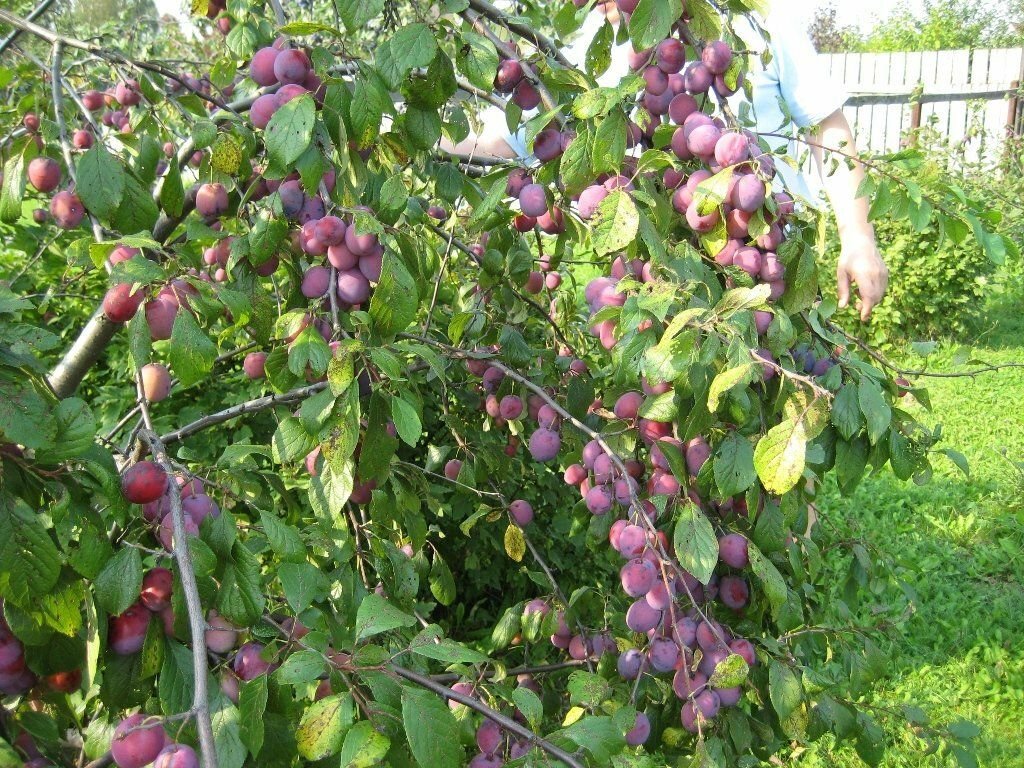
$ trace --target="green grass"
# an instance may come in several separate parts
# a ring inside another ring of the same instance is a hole
[[[911,589],[913,612],[892,636],[889,673],[875,688],[870,699],[879,706],[918,705],[939,725],[962,719],[974,722],[981,731],[975,742],[980,765],[989,768],[1019,768],[1024,765],[1024,476],[1006,460],[1024,461],[1024,367],[985,374],[976,378],[926,379],[934,411],[921,417],[928,423],[943,423],[943,446],[960,450],[970,461],[970,477],[965,477],[943,456],[934,457],[935,477],[924,487],[901,482],[885,471],[865,479],[854,495],[844,499],[832,488],[825,488],[819,507],[840,536],[858,536],[896,563],[898,573]],[[1024,362],[1024,290],[1009,287],[992,297],[973,352],[987,363]],[[887,724],[889,748],[884,767],[952,765],[949,755],[924,755],[924,743],[893,718]],[[802,768],[862,765],[852,749],[819,742],[798,761]],[[928,359],[931,371],[963,370],[952,363],[957,344],[945,343]],[[908,366],[919,367],[920,359],[907,358]]]

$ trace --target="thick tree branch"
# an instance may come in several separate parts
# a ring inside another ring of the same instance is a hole
[[[30,22],[34,21],[41,16],[54,4],[55,0],[42,0],[42,2],[32,10],[25,19]],[[2,55],[14,42],[24,30],[16,27],[11,33],[0,42],[0,55]]]
[[[322,390],[328,386],[326,382],[320,382],[281,394],[270,395],[247,401],[215,413],[203,417],[174,431],[165,434],[159,438],[165,444],[176,442],[211,426],[225,422],[244,414],[256,412],[280,405],[292,403],[306,398]]]
[[[530,43],[543,53],[556,61],[563,67],[571,69],[573,65],[566,59],[558,45],[529,25],[514,21],[487,0],[469,0],[470,7],[481,15],[496,23]]]

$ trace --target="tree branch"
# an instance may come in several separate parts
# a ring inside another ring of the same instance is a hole
[[[453,700],[478,712],[508,731],[526,739],[531,743],[572,768],[584,768],[583,764],[570,754],[535,733],[511,718],[507,717],[485,705],[473,697],[459,693],[426,676],[392,663],[389,667],[396,675],[419,685],[446,699]]]
[[[173,553],[177,563],[189,620],[192,647],[194,692],[192,709],[195,714],[200,747],[200,754],[203,768],[218,768],[217,757],[208,701],[207,681],[210,674],[205,639],[206,624],[188,544],[188,535],[185,528],[180,489],[174,477],[174,470],[163,443],[154,430],[143,388],[142,377],[139,371],[136,382],[139,400],[146,429],[139,432],[140,436],[149,446],[154,458],[167,474],[170,506],[173,524]]]
[[[42,0],[38,6],[30,12],[26,19],[30,22],[34,21],[41,16],[54,4],[55,0]],[[22,33],[24,30],[16,27],[11,33],[0,42],[0,56],[5,52]]]
[[[539,50],[559,63],[563,67],[569,69],[575,68],[565,57],[558,45],[529,25],[514,21],[487,0],[469,0],[470,7],[481,15],[487,18],[532,44]]]

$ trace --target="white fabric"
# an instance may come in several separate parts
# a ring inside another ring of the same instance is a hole
[[[747,75],[751,84],[752,99],[750,109],[757,132],[795,135],[795,126],[807,127],[817,124],[845,104],[848,96],[841,85],[831,80],[820,65],[803,23],[774,10],[759,21],[770,37],[769,43],[745,17],[735,17],[734,31],[754,54],[749,57],[750,69]],[[481,113],[485,134],[502,136],[521,159],[530,156],[525,142],[525,131],[509,132],[503,110],[492,105]],[[606,22],[603,14],[595,10],[588,17],[564,54],[571,63],[582,67],[591,41]],[[614,86],[629,73],[628,56],[630,45],[613,45],[610,66],[598,79],[599,86]],[[811,201],[820,190],[820,183],[814,183],[815,195],[811,193],[805,177],[781,161],[776,165],[786,189]],[[799,157],[806,146],[784,138],[764,137],[773,150],[787,152],[794,158]],[[742,90],[729,100],[735,112],[746,98]],[[763,67],[759,53],[766,48],[771,51],[771,61]],[[792,120],[787,119],[779,100],[784,102]]]

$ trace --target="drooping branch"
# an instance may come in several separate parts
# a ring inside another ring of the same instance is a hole
[[[455,701],[483,715],[506,730],[528,740],[529,742],[572,768],[584,768],[582,763],[569,753],[538,735],[525,726],[485,705],[475,698],[460,693],[426,676],[396,664],[392,664],[388,667],[398,676],[416,684],[446,699]]]
[[[173,525],[173,553],[178,565],[178,575],[181,583],[188,616],[192,647],[194,692],[192,708],[195,718],[199,737],[200,755],[203,768],[219,768],[208,702],[207,681],[210,673],[205,640],[206,623],[188,543],[188,536],[185,526],[180,489],[174,478],[174,469],[163,442],[155,432],[145,396],[140,372],[137,377],[137,388],[145,429],[140,431],[140,437],[148,444],[155,461],[160,465],[167,475],[170,507]]]
[[[529,42],[546,55],[552,58],[565,68],[573,68],[573,66],[565,57],[558,45],[529,25],[511,19],[502,11],[486,0],[469,0],[470,7],[481,15]]]

